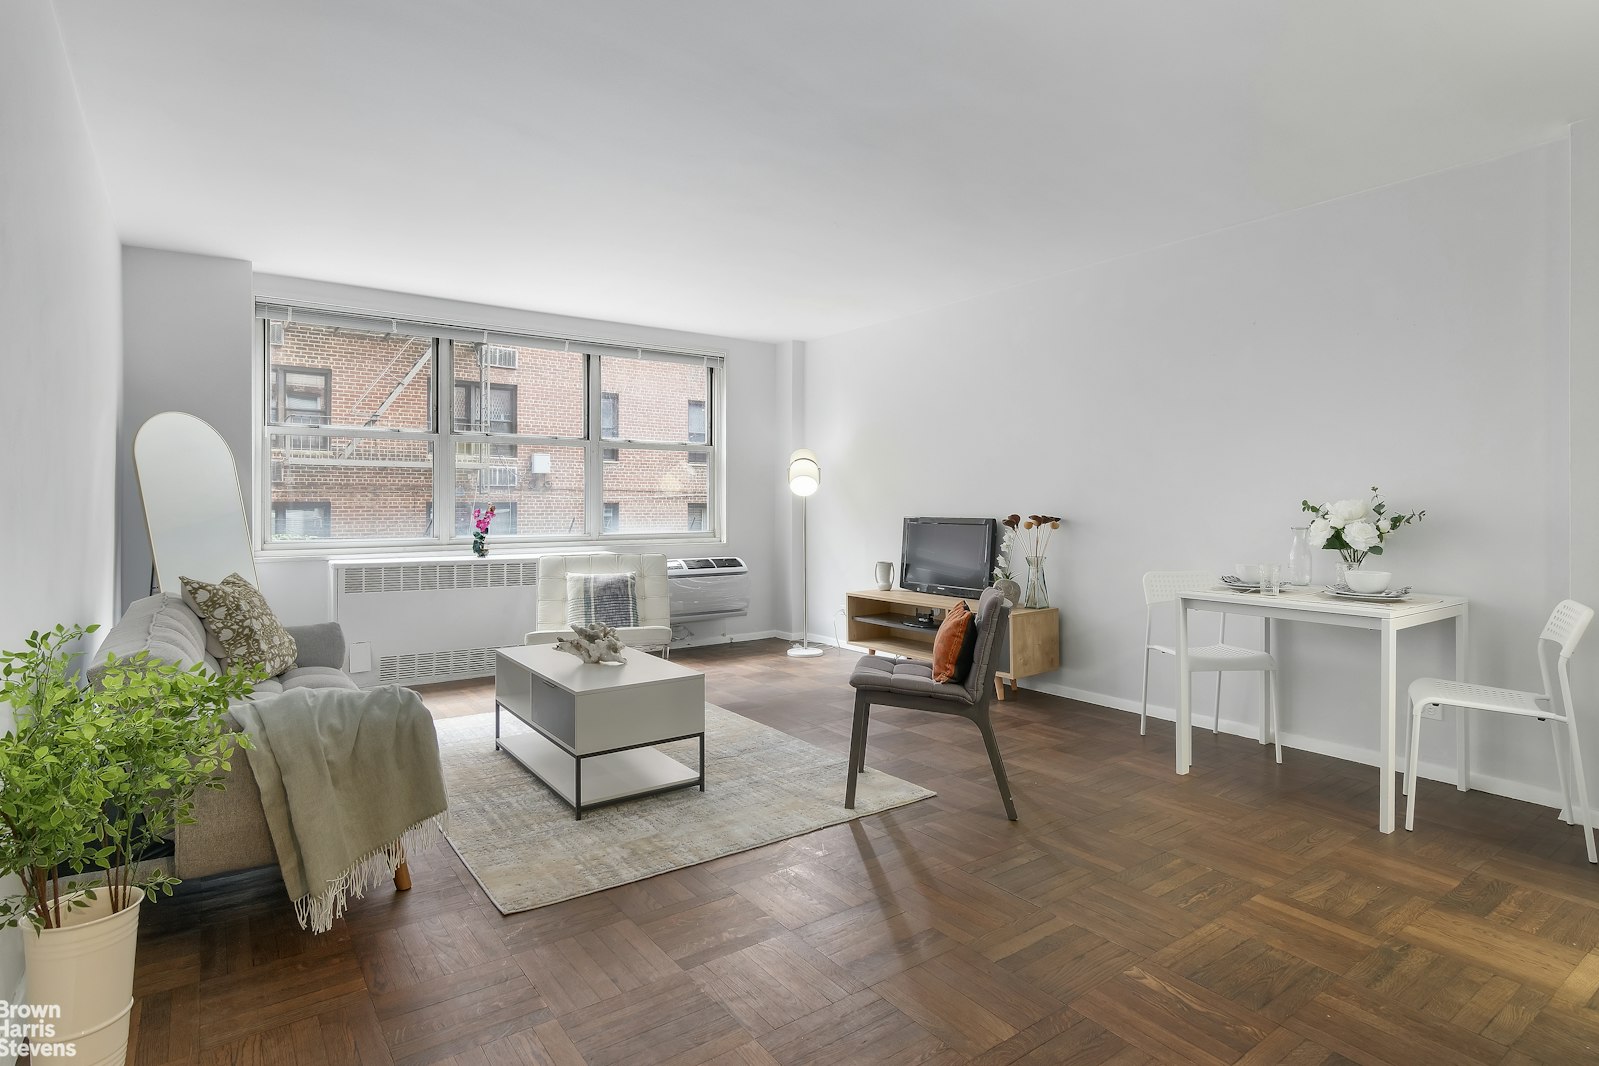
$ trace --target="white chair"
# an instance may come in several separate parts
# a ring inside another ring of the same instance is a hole
[[[1275,748],[1276,763],[1282,763],[1282,751],[1278,729],[1277,664],[1269,652],[1225,644],[1226,614],[1222,612],[1216,644],[1189,647],[1187,670],[1191,673],[1216,672],[1216,703],[1213,733],[1218,732],[1222,673],[1233,671],[1261,672],[1263,676],[1264,710],[1260,736],[1260,744],[1266,744],[1268,729]],[[1152,643],[1154,606],[1174,602],[1179,593],[1213,587],[1218,580],[1207,571],[1158,571],[1143,574],[1143,587],[1146,604],[1146,625],[1139,735],[1146,735],[1150,653],[1155,651],[1176,658],[1176,647]]]
[[[1413,832],[1420,733],[1426,707],[1454,706],[1463,709],[1457,728],[1464,728],[1464,710],[1483,710],[1535,718],[1555,724],[1552,733],[1558,777],[1568,819],[1581,818],[1589,862],[1599,862],[1585,781],[1568,671],[1568,660],[1594,616],[1594,610],[1569,599],[1557,605],[1540,635],[1537,651],[1545,695],[1433,678],[1419,678],[1408,689],[1411,721],[1405,785],[1407,794],[1405,829]],[[1562,732],[1567,740],[1563,749]]]
[[[669,657],[672,636],[667,562],[665,554],[621,554],[603,552],[580,555],[546,556],[539,558],[537,577],[537,630],[525,634],[525,644],[548,644],[571,635],[567,614],[567,574],[605,574],[633,572],[637,574],[636,589],[639,623],[637,627],[617,627],[618,638],[627,646],[660,651]]]

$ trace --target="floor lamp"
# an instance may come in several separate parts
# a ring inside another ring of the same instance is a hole
[[[801,499],[802,516],[801,533],[802,607],[802,641],[789,647],[787,654],[792,657],[813,657],[823,654],[823,648],[810,646],[808,642],[808,612],[806,530],[806,498],[814,494],[819,487],[820,471],[816,455],[808,449],[798,449],[791,454],[788,467],[788,482],[790,491]]]

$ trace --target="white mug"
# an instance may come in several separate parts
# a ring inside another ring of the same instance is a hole
[[[888,590],[892,588],[893,563],[885,561],[878,561],[875,566],[875,576],[878,590]]]

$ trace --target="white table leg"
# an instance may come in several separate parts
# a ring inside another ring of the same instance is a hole
[[[1259,743],[1263,746],[1268,743],[1268,720],[1272,713],[1273,705],[1271,693],[1269,672],[1262,672],[1261,679],[1263,693],[1261,726],[1259,736]],[[1263,618],[1263,650],[1269,655],[1272,651],[1273,619]]]
[[[1191,728],[1191,677],[1188,664],[1189,660],[1188,611],[1186,602],[1179,596],[1176,602],[1177,609],[1176,632],[1176,663],[1179,694],[1178,701],[1175,742],[1175,769],[1177,774],[1186,774],[1190,771],[1192,739]]]
[[[1456,746],[1457,750],[1457,790],[1464,792],[1469,790],[1469,757],[1468,712],[1463,708],[1457,708]],[[1462,606],[1460,614],[1454,619],[1455,633],[1455,680],[1465,682],[1469,647],[1469,607]]]
[[[1379,831],[1392,834],[1395,828],[1394,807],[1396,700],[1396,633],[1390,620],[1384,619],[1380,632],[1381,649],[1380,662],[1380,746],[1379,767],[1381,776],[1379,794]]]

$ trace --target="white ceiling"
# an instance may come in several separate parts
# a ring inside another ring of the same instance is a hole
[[[1567,123],[1599,112],[1599,3],[1555,0],[1031,0],[271,0],[55,0],[121,233],[125,242],[247,258],[260,270],[532,309],[768,339],[818,337],[1453,165],[1481,161],[1563,135]]]

